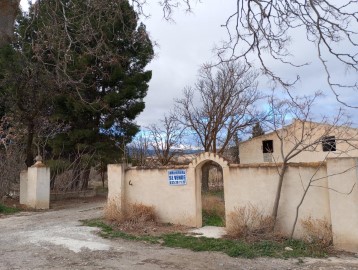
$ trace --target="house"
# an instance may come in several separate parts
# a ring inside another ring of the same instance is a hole
[[[240,163],[244,164],[253,163],[278,162],[282,162],[282,156],[286,156],[289,154],[293,157],[288,161],[293,162],[317,162],[322,161],[328,158],[347,157],[358,157],[358,129],[345,126],[330,125],[308,121],[294,120],[291,124],[275,131],[259,136],[240,143],[239,149],[240,157]]]

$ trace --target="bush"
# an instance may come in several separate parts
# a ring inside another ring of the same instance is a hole
[[[300,221],[304,232],[304,239],[305,241],[310,243],[314,246],[320,249],[324,250],[331,246],[333,242],[333,235],[331,225],[327,220],[321,219],[313,219],[310,217]]]
[[[108,204],[105,208],[105,217],[107,220],[115,223],[132,227],[140,228],[144,227],[146,223],[151,222],[156,222],[157,218],[155,211],[153,206],[147,206],[140,203],[127,204],[125,210],[123,211],[118,210],[118,208],[115,202],[113,202]]]
[[[247,206],[236,208],[233,212],[229,214],[229,220],[227,228],[227,234],[232,237],[246,240],[255,239],[259,236],[267,236],[264,238],[271,238],[273,235],[273,227],[274,223],[272,217],[263,214],[257,207],[250,205]]]

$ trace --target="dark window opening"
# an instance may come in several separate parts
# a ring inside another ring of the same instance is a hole
[[[262,147],[263,153],[273,153],[273,140],[264,140],[266,141],[262,141]]]
[[[324,137],[322,141],[322,148],[324,152],[335,151],[336,151],[336,143],[335,136],[326,136],[328,137]]]

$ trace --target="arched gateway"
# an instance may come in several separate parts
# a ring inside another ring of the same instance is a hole
[[[193,169],[195,173],[195,190],[196,212],[196,227],[202,227],[202,169],[206,164],[211,163],[215,163],[221,167],[223,180],[224,194],[224,198],[226,189],[225,186],[225,179],[227,179],[229,174],[229,166],[227,161],[223,159],[220,155],[209,152],[206,152],[201,154],[197,157],[189,164],[189,168]],[[224,214],[227,215],[227,213]]]

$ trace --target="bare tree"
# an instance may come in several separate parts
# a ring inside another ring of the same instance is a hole
[[[138,134],[128,146],[128,150],[127,151],[131,161],[133,165],[140,166],[145,166],[148,162],[147,158],[149,157],[149,136],[142,132],[142,133]]]
[[[209,151],[223,155],[229,144],[239,132],[257,122],[259,115],[255,109],[254,103],[262,97],[258,91],[256,80],[258,74],[237,62],[225,62],[216,67],[204,66],[200,71],[198,80],[193,89],[190,87],[184,89],[184,98],[176,100],[176,113],[179,122],[192,131],[205,151]],[[203,167],[202,187],[204,191],[209,189],[208,183],[209,171],[214,164],[207,163]]]
[[[224,56],[228,51],[231,59],[244,59],[248,62],[248,55],[253,52],[259,61],[263,72],[286,87],[294,83],[286,81],[280,75],[275,73],[269,63],[271,60],[295,67],[303,67],[310,63],[301,63],[292,56],[289,46],[295,34],[301,30],[306,34],[306,40],[316,48],[318,58],[326,75],[327,82],[339,102],[349,105],[340,99],[338,89],[348,87],[357,89],[357,81],[349,85],[345,82],[339,82],[334,76],[333,68],[337,63],[350,70],[357,72],[358,68],[357,47],[358,43],[357,20],[358,2],[347,0],[341,1],[321,0],[289,1],[267,0],[262,1],[252,0],[237,0],[237,8],[231,16],[229,16],[225,24],[229,38],[219,50],[219,56]],[[264,57],[267,53],[271,56],[270,60]]]
[[[293,55],[290,46],[293,41],[303,43],[302,39],[294,40],[295,33],[302,32],[305,36],[305,41],[315,48],[317,55],[317,59],[326,75],[326,81],[337,100],[346,106],[358,108],[357,104],[351,103],[341,97],[341,90],[346,88],[358,90],[358,80],[349,83],[344,79],[340,80],[334,71],[338,64],[343,69],[352,70],[355,74],[358,69],[358,60],[357,56],[358,34],[358,6],[356,0],[344,0],[340,1],[326,0],[281,1],[277,0],[235,0],[236,7],[222,24],[227,33],[227,39],[216,49],[220,61],[239,59],[246,63],[253,64],[253,57],[261,68],[262,72],[286,88],[293,85],[299,78],[298,71],[295,79],[291,81],[285,79],[283,74],[277,73],[273,68],[277,63],[298,68],[308,66],[310,62],[302,61],[300,55]],[[63,13],[63,20],[52,21],[51,31],[40,32],[38,37],[46,46],[36,49],[39,54],[43,51],[47,55],[49,51],[47,48],[61,48],[58,54],[53,56],[56,69],[60,73],[67,74],[67,65],[72,60],[67,49],[77,42],[71,39],[69,32],[73,23],[68,15]],[[6,9],[0,8],[4,15],[0,13],[2,31],[0,28],[0,43],[7,42],[11,27],[14,25],[14,16],[18,7],[19,0],[3,0],[1,4],[6,5]],[[201,1],[187,0],[164,0],[158,2],[162,9],[164,18],[171,20],[175,9],[181,8],[188,12],[192,12],[192,4]],[[60,1],[48,4],[48,12],[51,18],[55,14],[63,11],[64,2]],[[145,11],[146,0],[131,0],[132,5],[137,9],[138,14],[149,16]],[[86,22],[81,22],[81,30],[85,39],[92,35],[91,26]],[[99,17],[95,20],[100,20],[101,13],[94,9],[86,18]],[[122,16],[112,5],[106,6],[115,12],[111,17]],[[82,78],[73,78],[69,74],[68,78],[73,82],[80,83]],[[56,29],[67,29],[63,36],[58,36]],[[98,42],[100,49],[102,41],[99,37]],[[97,54],[96,50],[92,50],[89,54]]]
[[[70,129],[70,125],[60,121],[50,121],[48,117],[39,116],[38,118],[34,140],[34,144],[36,145],[37,149],[37,155],[38,155],[42,156],[44,161],[47,157],[46,152],[46,148],[48,145],[49,141],[53,139],[59,134],[65,133],[66,132]]]
[[[193,89],[190,87],[184,89],[184,98],[176,100],[176,114],[180,122],[185,126],[194,132],[204,150],[222,154],[235,134],[257,122],[258,114],[255,110],[254,104],[262,97],[257,89],[256,79],[258,75],[247,67],[242,65],[237,62],[223,63],[216,67],[203,67],[200,71],[198,80]]]
[[[289,164],[299,155],[307,151],[316,152],[322,150],[328,152],[334,152],[336,157],[344,155],[349,155],[349,151],[356,150],[355,142],[358,134],[350,128],[351,123],[342,110],[340,109],[334,117],[322,117],[317,122],[313,122],[313,114],[312,112],[316,99],[320,97],[322,93],[317,93],[313,96],[299,97],[282,100],[277,99],[273,96],[270,97],[271,115],[271,120],[266,122],[268,129],[272,131],[278,139],[279,147],[278,154],[268,147],[266,152],[270,154],[274,162],[278,164],[277,169],[279,178],[272,214],[272,216],[276,222],[281,194],[282,187]],[[343,148],[336,147],[336,143],[341,144],[346,143]],[[288,121],[292,121],[292,119],[296,120],[288,126]],[[323,152],[322,161],[326,158],[325,153]]]
[[[340,1],[328,0],[294,0],[290,1],[270,0],[235,0],[236,7],[231,14],[228,14],[226,21],[221,25],[226,29],[227,37],[221,46],[217,46],[217,53],[220,61],[235,60],[239,59],[248,64],[253,64],[252,55],[261,68],[262,72],[286,88],[294,84],[299,78],[299,74],[294,81],[289,81],[274,70],[274,65],[281,64],[297,68],[304,67],[311,63],[302,61],[298,55],[293,55],[290,46],[294,42],[306,42],[315,48],[318,60],[326,74],[326,81],[337,100],[347,106],[358,108],[358,104],[351,104],[345,100],[341,99],[339,90],[349,88],[358,90],[358,80],[348,84],[344,79],[340,81],[334,70],[338,63],[343,69],[352,70],[355,74],[358,70],[357,50],[358,46],[358,5],[358,1],[344,0]],[[193,0],[164,0],[160,2],[163,8],[165,17],[171,16],[174,9],[181,5],[188,11],[192,10]],[[293,39],[298,32],[305,34],[305,41]]]
[[[182,152],[181,145],[184,129],[180,127],[179,123],[176,120],[173,115],[169,115],[171,116],[166,116],[160,121],[160,125],[153,124],[148,128],[150,135],[150,145],[154,150],[157,160],[161,165],[168,165],[172,160],[176,156]]]

